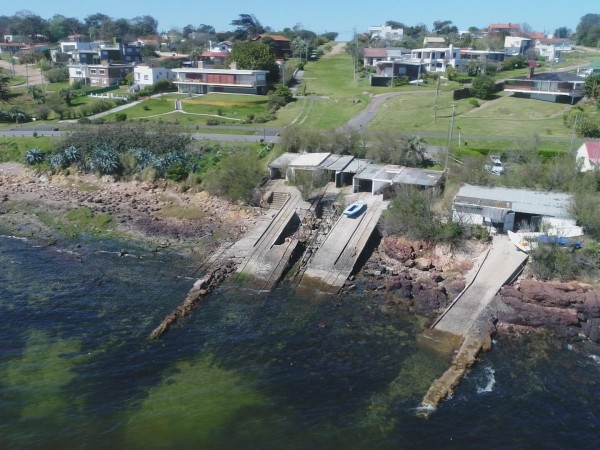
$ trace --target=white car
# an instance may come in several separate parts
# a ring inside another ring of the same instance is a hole
[[[489,163],[484,166],[485,170],[486,170],[496,175],[502,175],[505,171],[505,166],[502,162],[499,156],[495,155],[490,155],[489,159]]]

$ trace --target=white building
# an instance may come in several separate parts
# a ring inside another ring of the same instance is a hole
[[[401,40],[403,37],[403,29],[401,28],[395,29],[390,26],[386,25],[380,26],[372,26],[368,27],[368,32],[371,38],[383,40]]]
[[[459,190],[452,205],[453,220],[464,223],[495,226],[499,231],[515,231],[521,229],[540,231],[544,229],[550,229],[560,235],[560,230],[573,229],[576,225],[576,221],[571,212],[571,195],[566,193],[502,187],[490,187],[464,184]]]
[[[528,38],[516,36],[506,36],[504,43],[505,53],[510,56],[524,55],[527,50],[532,47],[532,39]]]
[[[577,151],[576,157],[578,162],[581,166],[580,171],[583,172],[600,169],[600,141],[585,141]]]
[[[535,42],[535,50],[537,54],[545,58],[549,61],[557,61],[561,59],[562,53],[567,53],[573,51],[573,46],[572,42],[568,39],[537,39]]]
[[[176,79],[176,74],[170,69],[159,67],[155,67],[144,65],[139,65],[134,68],[134,86],[138,85],[139,88],[143,88],[154,85],[158,81],[162,80],[173,81]]]
[[[461,57],[460,49],[455,49],[451,44],[448,48],[433,48],[429,47],[427,48],[413,49],[411,53],[411,59],[421,61],[427,70],[431,72],[445,72],[448,66],[457,67],[457,61],[460,61]]]

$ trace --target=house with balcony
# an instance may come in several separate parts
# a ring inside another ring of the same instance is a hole
[[[367,47],[363,49],[363,65],[366,67],[376,67],[379,62],[384,61],[390,61],[396,59],[401,59],[410,58],[411,51],[409,49],[398,47]]]
[[[568,53],[573,52],[573,44],[571,40],[567,39],[549,39],[546,38],[542,39],[537,39],[534,46],[536,53],[550,61],[559,61],[561,58],[563,53]]]
[[[376,64],[376,74],[370,74],[370,86],[388,86],[392,85],[395,78],[403,77],[407,77],[409,82],[420,79],[426,74],[427,70],[425,64],[417,59],[406,58],[402,59],[396,59],[381,61]]]
[[[213,69],[199,68],[182,68],[180,69],[171,69],[175,76],[171,81],[176,85],[179,93],[194,94],[205,94],[213,92],[219,92],[245,94],[252,94],[265,95],[268,90],[267,76],[269,72],[264,70]]]
[[[480,50],[475,50],[468,48],[470,49],[460,49],[460,64],[465,64],[471,61],[484,61],[490,63],[498,63],[503,62],[506,56],[505,52],[498,51]]]
[[[456,49],[451,45],[446,48],[434,48],[430,47],[426,48],[414,49],[411,52],[411,59],[421,61],[427,71],[434,72],[445,72],[448,66],[456,68],[457,64],[460,65],[460,57],[461,59],[460,49]]]
[[[81,64],[69,65],[69,82],[72,84],[76,82],[86,85],[104,87],[117,84],[124,80],[126,75],[134,71],[134,65],[130,64],[108,63],[106,62],[102,64]]]
[[[573,104],[585,96],[584,87],[585,79],[577,75],[563,72],[547,72],[538,74],[534,74],[534,68],[530,67],[527,75],[525,76],[506,80],[504,84],[504,91],[513,93],[515,96],[546,101],[557,102],[563,102]]]

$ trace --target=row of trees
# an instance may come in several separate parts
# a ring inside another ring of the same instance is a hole
[[[22,10],[12,16],[0,15],[0,34],[8,34],[19,35],[29,38],[32,42],[45,41],[55,42],[65,39],[70,35],[75,34],[87,35],[92,39],[99,39],[110,40],[115,38],[127,41],[135,40],[140,36],[154,35],[158,34],[158,21],[150,15],[137,16],[131,19],[120,18],[116,19],[101,13],[90,14],[83,21],[74,17],[68,17],[58,14],[47,20],[28,10]]]

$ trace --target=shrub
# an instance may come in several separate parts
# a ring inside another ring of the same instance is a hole
[[[26,162],[31,165],[38,164],[44,161],[46,156],[46,153],[41,150],[37,148],[31,148],[25,153],[24,157]]]
[[[216,126],[221,124],[220,120],[214,118],[210,118],[206,120],[206,125],[211,126]]]
[[[468,102],[469,102],[469,104],[475,107],[479,107],[480,106],[479,101],[475,98],[470,98]]]
[[[484,100],[490,97],[495,90],[495,82],[493,78],[489,76],[485,75],[479,75],[473,80],[471,88],[471,92],[472,96]]]
[[[123,113],[116,113],[115,116],[115,121],[120,122],[126,121],[127,119],[127,114]]]
[[[52,169],[54,172],[58,172],[63,169],[67,167],[68,165],[65,159],[63,152],[57,152],[52,154],[49,158],[49,164]]]
[[[404,86],[409,84],[409,78],[406,76],[401,76],[394,79],[393,87],[394,86],[395,87]]]
[[[68,81],[69,77],[68,67],[59,67],[57,68],[50,69],[44,72],[44,76],[49,83],[54,83]]]
[[[89,167],[92,172],[97,172],[103,175],[111,175],[119,173],[122,168],[118,152],[114,147],[107,145],[100,145],[93,148],[89,163]]]

